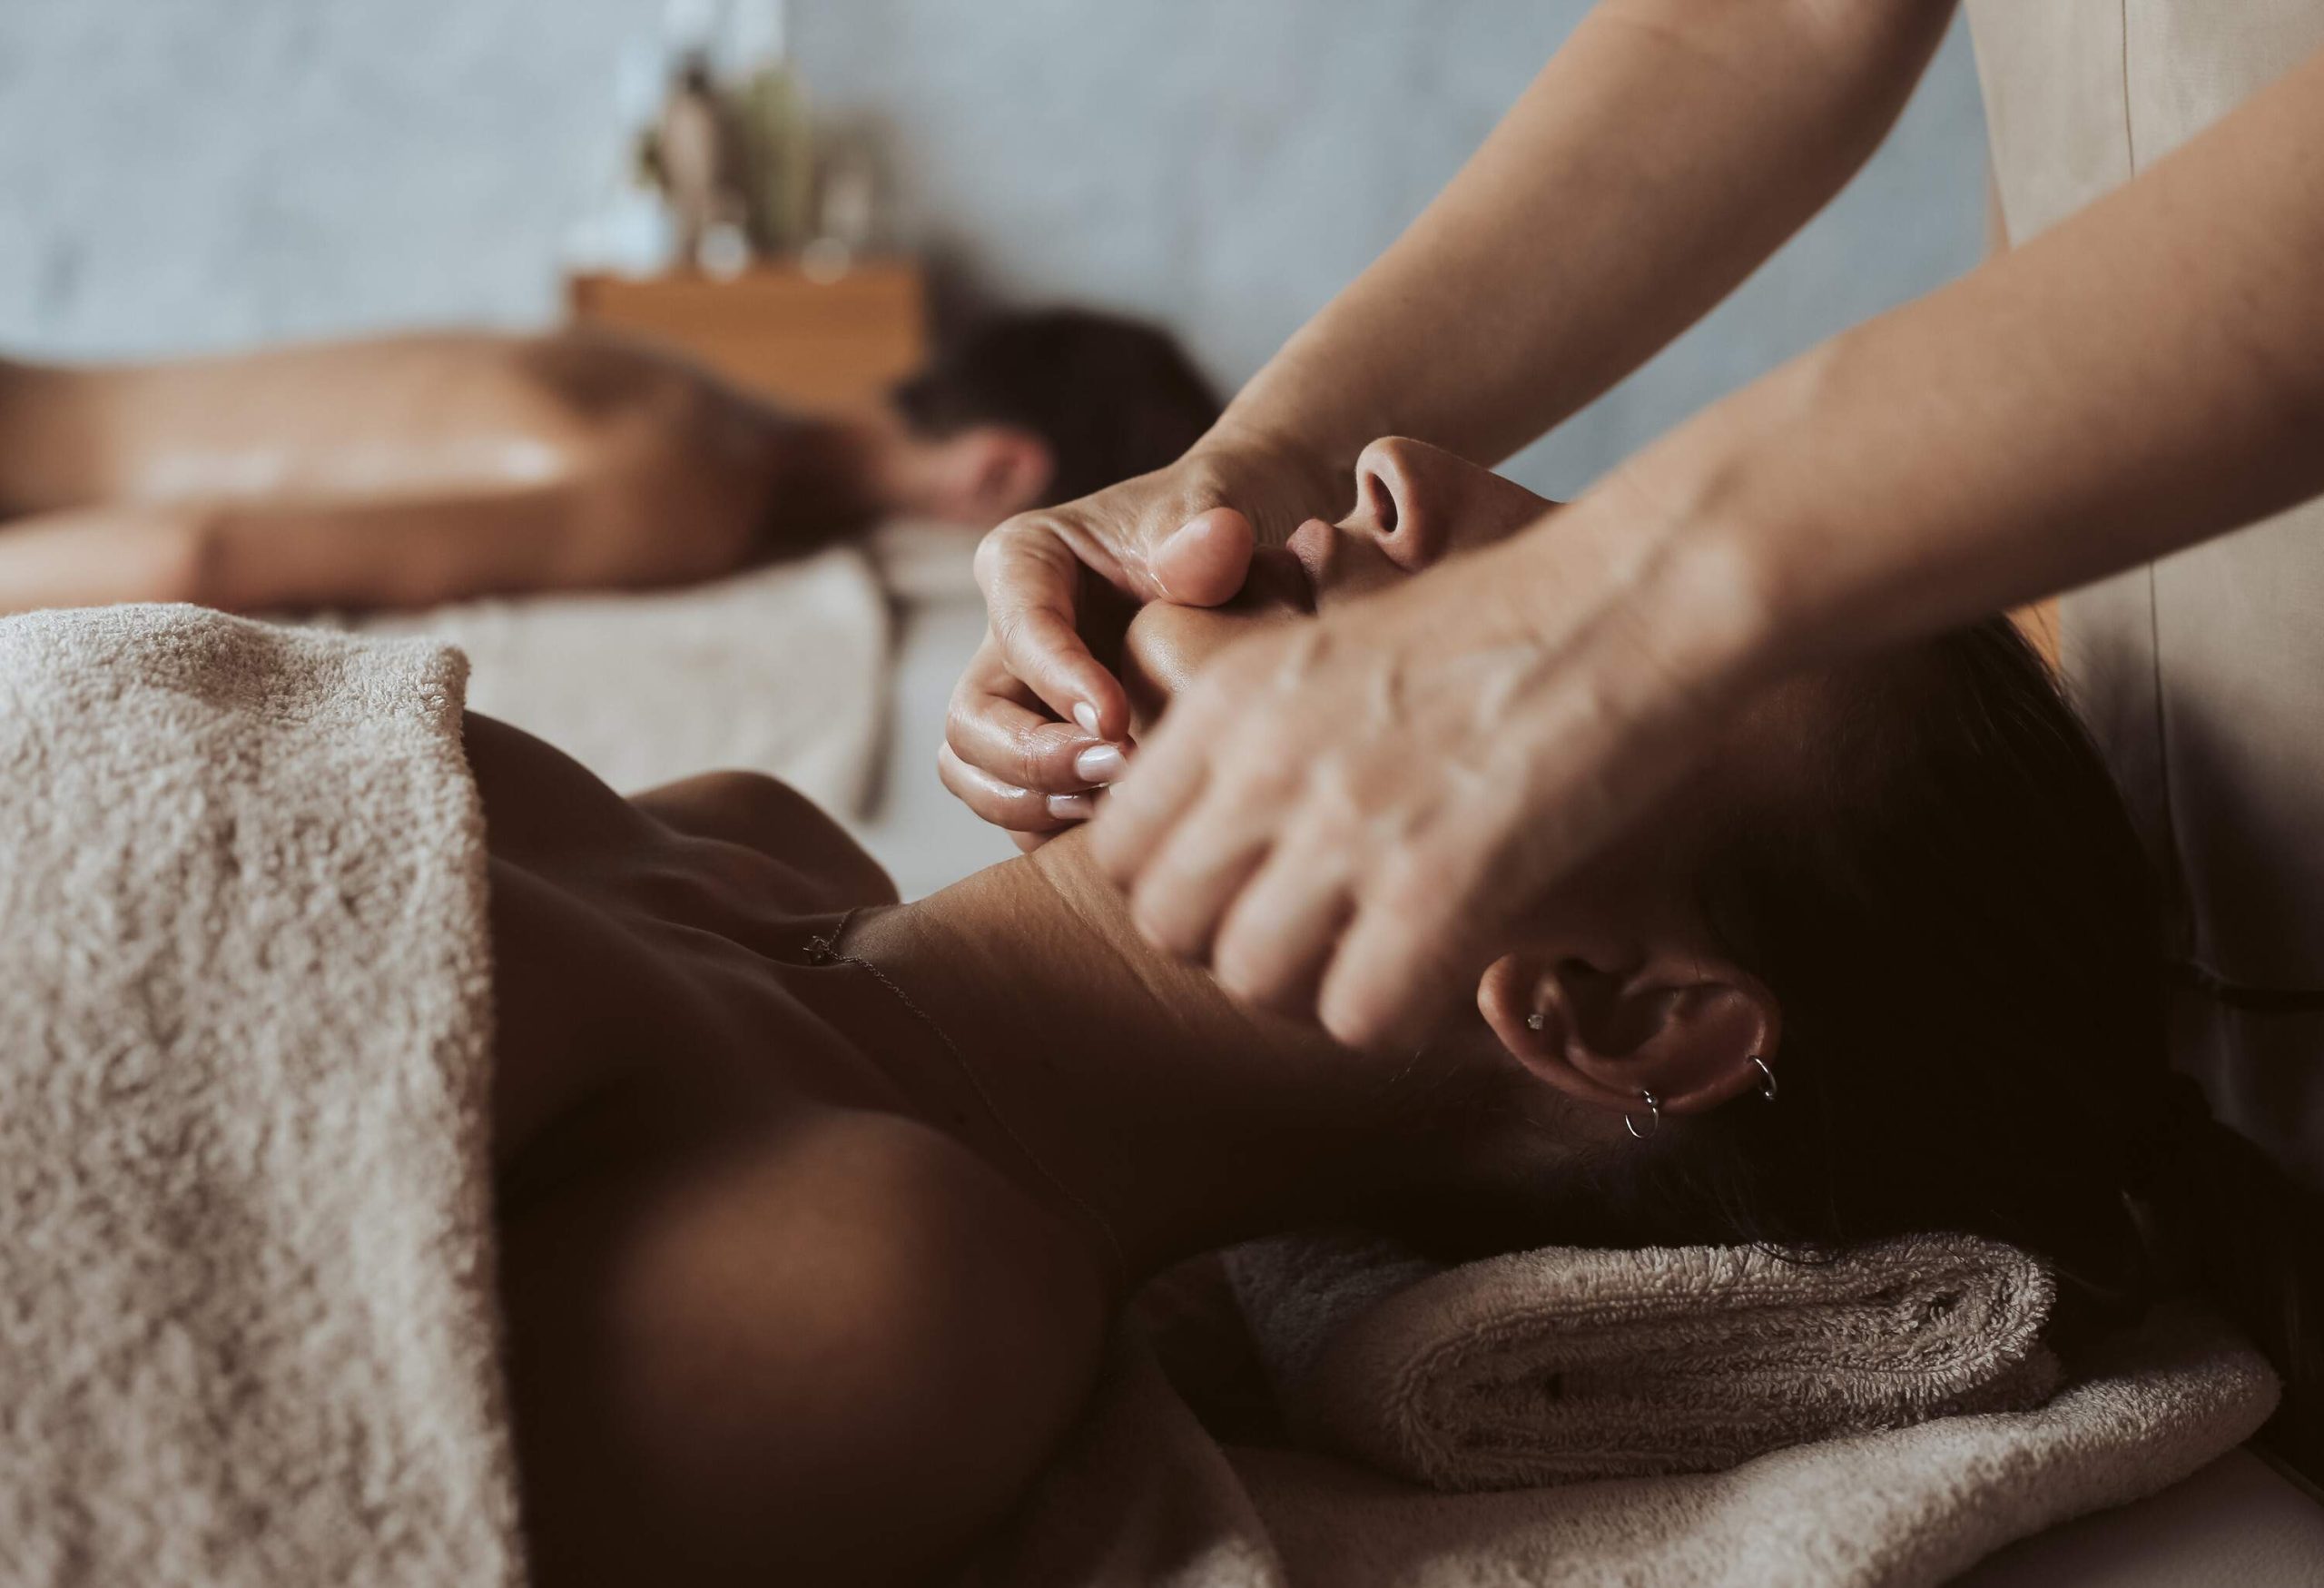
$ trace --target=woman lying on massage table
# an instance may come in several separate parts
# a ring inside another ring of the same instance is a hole
[[[831,821],[763,778],[711,774],[625,801],[546,745],[480,718],[467,737],[488,824],[497,997],[497,1147],[516,1425],[536,1573],[541,1583],[920,1582],[954,1563],[1009,1506],[1085,1400],[1110,1315],[1145,1277],[1181,1257],[1271,1230],[1349,1221],[1385,1226],[1443,1252],[1563,1243],[1846,1242],[1917,1228],[1981,1230],[2053,1258],[2083,1325],[2127,1313],[2164,1286],[2243,1287],[2221,1297],[2286,1367],[2288,1307],[2319,1292],[2289,1267],[2297,1196],[2165,1076],[2153,911],[2141,854],[2102,768],[2025,646],[2000,621],[1782,688],[1730,725],[1706,773],[1560,893],[1460,1019],[1416,1051],[1370,1060],[1232,1001],[1205,977],[1148,950],[1071,835],[911,906]],[[1381,441],[1364,454],[1347,524],[1309,523],[1227,610],[1148,606],[1128,627],[1120,659],[1151,711],[1228,636],[1358,596],[1449,554],[1443,524],[1522,526],[1545,505],[1512,484],[1416,443]]]

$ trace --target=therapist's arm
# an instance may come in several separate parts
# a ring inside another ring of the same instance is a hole
[[[1086,785],[1073,761],[1096,741],[1127,735],[1129,702],[1077,632],[1097,580],[1132,598],[1215,604],[1238,588],[1253,539],[1280,540],[1306,515],[1339,516],[1352,459],[1374,437],[1404,433],[1489,463],[1530,441],[1619,380],[1715,304],[1838,190],[1890,127],[1943,35],[1953,0],[1604,0],[1583,21],[1489,139],[1405,234],[1295,336],[1236,399],[1216,429],[1178,465],[1064,507],[1019,516],[989,536],[978,557],[993,632],[956,692],[944,776],[955,792],[986,818],[1022,831],[1051,830],[1086,813],[1088,801],[1051,802]],[[1424,118],[1426,104],[1385,104],[1384,117]],[[1088,731],[1073,726],[1077,704],[1090,715]]]
[[[2324,490],[2324,55],[2319,56],[2117,192],[1956,284],[1828,342],[1692,419],[1541,526],[1308,626],[1234,646],[1177,705],[1098,816],[1094,849],[1158,942],[1209,961],[1238,994],[1315,1015],[1343,1041],[1406,1042],[1517,940],[1535,902],[1691,765],[1704,738],[1768,680],[1821,659],[1923,635],[2218,535]]]
[[[2324,54],[2319,54],[2182,150],[2074,217],[1942,291],[1830,341],[1708,411],[1640,455],[1576,511],[1606,520],[1630,518],[1670,546],[1719,542],[1721,559],[1748,571],[1760,611],[1750,640],[1763,666],[1777,666],[1908,638],[2151,559],[2324,493]]]
[[[1384,434],[1409,434],[1489,465],[1534,439],[1628,374],[1717,303],[1837,192],[1886,136],[1941,39],[1954,6],[1950,0],[1610,0],[1594,8],[1464,168],[1400,239],[1293,339],[1235,399],[1219,427],[1222,437],[1254,436],[1319,459],[1341,473],[1367,442]]]

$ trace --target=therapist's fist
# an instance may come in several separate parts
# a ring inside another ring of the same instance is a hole
[[[1143,745],[1137,771],[1104,801],[1091,832],[1095,860],[1128,893],[1132,918],[1149,942],[1210,966],[1224,988],[1244,1001],[1315,1021],[1348,1045],[1383,1050],[1415,1046],[1491,962],[1520,942],[1553,886],[1683,774],[1708,724],[1719,720],[1740,673],[1715,639],[1720,624],[1653,621],[1667,607],[1636,557],[1561,515],[1558,528],[1518,536],[1315,619],[1252,636],[1219,655]]]
[[[1062,506],[1019,515],[990,532],[979,547],[974,568],[988,607],[989,634],[954,690],[938,768],[945,785],[980,816],[1027,839],[1046,835],[1086,818],[1095,808],[1094,793],[1126,771],[1131,708],[1121,684],[1098,655],[1109,652],[1131,610],[1152,599],[1209,607],[1230,598],[1241,587],[1256,545],[1280,542],[1305,517],[1334,514],[1332,474],[1276,448],[1206,441],[1172,466]]]

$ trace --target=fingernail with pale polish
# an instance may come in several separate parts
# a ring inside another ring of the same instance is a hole
[[[1087,794],[1049,795],[1047,801],[1047,809],[1051,817],[1058,820],[1075,821],[1084,820],[1095,814],[1095,797]]]
[[[1095,735],[1100,734],[1099,717],[1096,708],[1088,702],[1078,702],[1074,705],[1072,713],[1075,722],[1086,732]]]
[[[1081,750],[1074,759],[1073,769],[1076,776],[1091,784],[1105,784],[1118,780],[1127,769],[1127,761],[1119,748],[1108,744],[1100,744]]]

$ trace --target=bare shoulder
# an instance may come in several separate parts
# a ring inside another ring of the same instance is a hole
[[[1006,1511],[1079,1409],[1094,1374],[1106,1317],[1102,1282],[1068,1229],[965,1149],[908,1119],[862,1113],[828,1113],[739,1152],[625,1188],[618,1215],[582,1198],[553,1229],[510,1232],[510,1292],[518,1433],[540,1581],[551,1588],[573,1583],[911,1583],[945,1570]]]
[[[819,908],[896,902],[897,890],[882,867],[831,816],[794,789],[774,778],[758,773],[723,771],[704,774],[634,795],[631,804],[674,830],[690,836],[739,845],[786,867],[805,883]]]
[[[756,773],[713,771],[624,798],[562,751],[509,725],[471,712],[465,719],[464,745],[484,805],[492,852],[548,873],[577,856],[594,873],[604,872],[608,859],[649,849],[671,836],[736,847],[779,869],[764,879],[786,905],[810,911],[896,902],[896,890],[882,868],[842,826],[804,796],[777,780]]]

